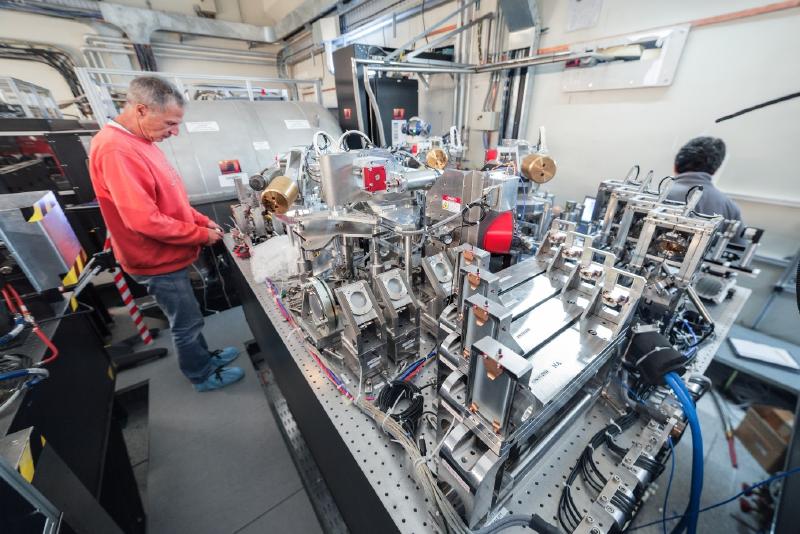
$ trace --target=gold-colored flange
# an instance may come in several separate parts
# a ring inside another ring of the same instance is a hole
[[[299,190],[297,184],[291,179],[285,176],[276,176],[269,184],[265,190],[261,193],[261,201],[266,211],[281,214],[285,213],[294,202],[299,194]]]
[[[540,154],[529,154],[522,159],[521,166],[521,172],[524,177],[530,181],[540,184],[546,183],[552,179],[556,172],[556,165],[553,159],[548,156]]]
[[[428,166],[438,170],[443,170],[446,166],[448,162],[448,156],[446,152],[441,148],[434,148],[427,152],[426,158],[426,162]]]

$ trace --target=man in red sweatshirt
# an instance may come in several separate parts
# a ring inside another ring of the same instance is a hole
[[[127,93],[127,106],[93,138],[90,153],[90,174],[102,214],[110,234],[114,253],[123,270],[145,286],[169,320],[181,370],[199,392],[218,389],[241,379],[244,373],[240,367],[226,367],[240,353],[234,346],[211,352],[202,334],[203,317],[189,280],[188,269],[198,256],[201,245],[212,245],[221,239],[222,231],[218,225],[191,207],[183,182],[156,144],[178,133],[183,116],[184,99],[174,86],[159,77],[143,76],[132,80]]]

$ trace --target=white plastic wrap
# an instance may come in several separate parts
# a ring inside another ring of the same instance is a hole
[[[258,283],[262,283],[268,278],[276,282],[287,280],[289,276],[296,274],[296,251],[287,235],[280,235],[269,239],[253,247],[250,263],[254,280]]]

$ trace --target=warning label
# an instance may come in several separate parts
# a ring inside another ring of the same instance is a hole
[[[460,197],[456,197],[447,195],[443,195],[442,200],[442,209],[448,211],[455,213],[460,212],[462,208],[462,200]]]

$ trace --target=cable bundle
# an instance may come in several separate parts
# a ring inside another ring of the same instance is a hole
[[[408,381],[395,380],[382,388],[377,398],[377,404],[381,411],[391,414],[391,417],[401,425],[409,436],[414,436],[421,416],[424,408],[424,400],[420,388]],[[399,402],[404,399],[408,399],[409,403],[407,407],[398,413],[394,411]]]
[[[615,437],[631,427],[638,416],[636,412],[631,411],[605,427],[596,433],[584,449],[568,477],[564,486],[559,502],[557,518],[562,528],[568,532],[575,530],[582,520],[582,516],[572,497],[571,488],[579,473],[588,487],[599,493],[607,483],[607,479],[600,471],[593,459],[593,452],[605,442],[611,451],[621,457],[626,454],[627,450],[619,446],[613,441]],[[636,503],[628,496],[619,492],[614,496],[619,504],[614,505],[626,512],[630,510],[631,514]]]

